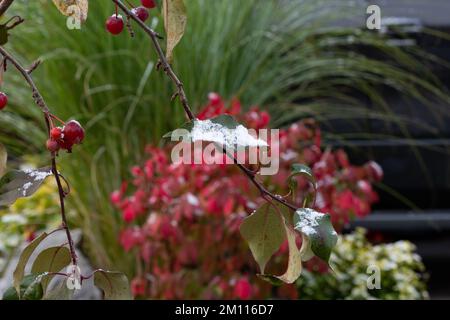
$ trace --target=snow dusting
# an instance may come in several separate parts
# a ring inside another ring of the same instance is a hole
[[[30,182],[25,183],[22,187],[22,193],[24,197],[26,196],[27,192],[27,191],[32,185],[32,183]]]
[[[190,134],[192,141],[209,141],[217,143],[229,148],[234,148],[235,146],[248,147],[268,146],[264,140],[256,138],[249,134],[248,129],[241,125],[239,125],[235,128],[228,128],[218,123],[215,123],[210,120],[197,120],[194,121],[194,126]]]
[[[27,169],[23,170],[23,172],[32,178],[34,178],[35,181],[39,181],[43,180],[50,175],[52,175],[52,174],[51,170],[47,172],[48,171],[41,171],[30,169]]]
[[[313,210],[307,210],[308,212],[304,214],[302,214],[300,221],[297,222],[296,228],[300,228],[301,232],[308,236],[310,236],[316,233],[318,233],[317,232],[316,228],[319,227],[320,221],[323,217],[324,215]]]

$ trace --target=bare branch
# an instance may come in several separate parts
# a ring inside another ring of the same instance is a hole
[[[2,0],[0,3],[0,16],[4,15],[5,13],[13,2],[15,1],[13,0]]]

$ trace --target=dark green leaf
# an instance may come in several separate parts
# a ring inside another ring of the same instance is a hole
[[[131,294],[129,283],[127,277],[123,273],[110,271],[99,270],[94,273],[94,283],[97,287],[103,291],[104,295],[104,299],[109,300],[128,300],[132,299]]]
[[[336,245],[338,237],[332,225],[329,214],[323,214],[307,208],[303,208],[296,211],[294,215],[294,228],[308,238],[312,252],[321,259],[328,263],[332,248]]]
[[[262,206],[249,216],[245,218],[240,227],[240,231],[243,237],[248,243],[251,251],[260,268],[261,274],[264,274],[265,266],[275,252],[279,249],[285,238],[284,221],[283,217],[268,203]]]
[[[0,25],[0,45],[5,45],[8,41],[8,33],[6,25],[2,24],[4,25]]]
[[[20,284],[19,288],[20,296],[24,300],[41,300],[43,293],[43,289],[40,282],[42,279],[42,275],[30,274],[23,278]],[[3,296],[3,300],[19,300],[18,291],[13,287],[9,287],[5,292]]]
[[[70,252],[68,248],[63,246],[57,247],[51,247],[44,250],[38,255],[33,263],[31,271],[34,274],[39,274],[49,272],[58,272],[65,267],[69,265],[71,261],[71,257]],[[54,276],[55,275],[46,275],[42,280],[42,286],[45,292],[48,285]]]
[[[20,292],[21,283],[24,278],[24,271],[27,263],[30,257],[34,251],[42,241],[46,238],[48,234],[44,232],[32,241],[28,245],[22,252],[19,258],[19,260],[15,270],[13,274],[13,285],[16,289],[17,292]]]
[[[42,168],[33,170],[32,169],[24,170],[15,170],[9,172],[0,179],[0,206],[7,206],[15,202],[17,198],[31,196],[35,192],[36,192],[43,182],[45,178],[52,174],[51,169],[49,168]]]
[[[41,276],[37,276],[33,282],[26,288],[24,292],[21,296],[23,300],[41,300],[43,296],[43,288],[41,282],[42,277]]]
[[[15,288],[13,287],[9,287],[4,293],[2,299],[5,300],[19,300],[19,297],[17,292]]]

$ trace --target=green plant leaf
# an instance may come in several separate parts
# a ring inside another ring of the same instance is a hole
[[[27,245],[20,255],[18,263],[15,270],[13,274],[13,285],[19,295],[20,293],[20,289],[21,283],[24,278],[24,271],[27,263],[29,259],[34,251],[38,246],[48,235],[48,234],[44,232]]]
[[[279,248],[285,239],[284,220],[282,216],[268,203],[259,208],[249,216],[245,218],[240,227],[240,231],[243,237],[248,243],[253,256],[258,264],[259,265],[261,274],[264,274],[265,266],[272,256]]]
[[[7,151],[3,144],[0,143],[0,177],[2,177],[6,169],[7,163]]]
[[[164,25],[166,33],[167,38],[166,57],[170,64],[173,58],[173,51],[176,46],[179,42],[183,36],[185,31],[187,21],[187,17],[186,8],[183,0],[163,0],[163,9]]]
[[[298,185],[297,182],[298,181],[294,178],[297,176],[302,176],[304,177],[310,182],[314,189],[314,193],[313,198],[314,199],[316,191],[316,181],[314,175],[312,171],[308,166],[301,164],[292,164],[291,169],[291,173],[288,178],[288,185],[293,195],[294,195]],[[309,199],[306,196],[304,206],[308,206]],[[310,201],[313,202],[314,200]]]
[[[264,140],[256,138],[250,134],[247,128],[237,122],[232,115],[224,114],[207,120],[200,120],[196,119],[185,123],[180,129],[167,133],[162,137],[166,139],[174,138],[177,142],[181,136],[184,142],[206,141],[213,142],[220,147],[230,148],[232,150],[237,147],[248,147],[267,146],[267,144]]]
[[[2,299],[3,300],[19,300],[19,297],[17,292],[15,288],[13,287],[9,287],[4,293]]]
[[[4,25],[0,25],[0,45],[5,45],[8,41],[8,31],[6,25],[2,24]]]
[[[41,300],[43,296],[43,289],[41,281],[42,280],[42,276],[38,275],[39,276],[35,276],[35,278],[25,290],[21,296],[22,301],[23,300]]]
[[[7,173],[0,179],[0,206],[8,206],[15,202],[18,198],[31,196],[35,192],[36,192],[43,182],[45,178],[52,174],[51,169],[47,167],[46,168],[21,170],[14,170]]]
[[[3,295],[2,300],[20,300],[21,296],[23,300],[41,300],[43,293],[43,289],[41,285],[42,275],[36,274],[29,274],[23,278],[20,284],[19,291],[18,291],[13,287],[8,288]],[[18,292],[20,292],[20,297],[19,296]]]
[[[73,298],[74,290],[69,289],[66,283],[66,281],[61,281],[61,283],[58,283],[55,288],[46,292],[43,298],[43,300],[70,300]]]
[[[38,274],[50,272],[57,272],[69,265],[71,261],[71,257],[70,252],[68,248],[64,246],[60,246],[56,247],[51,247],[44,250],[38,255],[33,263],[31,271],[34,274]],[[49,283],[53,279],[54,275],[46,275],[41,281],[44,292],[45,292]]]
[[[294,215],[294,228],[308,238],[312,252],[318,257],[328,263],[332,248],[336,245],[338,237],[336,232],[333,228],[329,214],[320,213],[312,209],[303,208],[297,210]]]
[[[132,300],[128,278],[123,273],[111,271],[97,270],[94,275],[94,284],[103,291],[104,295],[104,299],[109,300]]]
[[[292,227],[292,226],[285,217],[288,210],[287,208],[279,208],[279,212],[283,214],[282,218],[283,224],[283,240],[287,238],[288,244],[288,264],[286,270],[284,274],[280,275],[259,274],[258,276],[264,280],[268,281],[274,285],[279,285],[283,283],[287,283],[289,284],[295,282],[301,274],[302,270],[302,265],[301,252],[297,246],[296,241],[296,231]]]

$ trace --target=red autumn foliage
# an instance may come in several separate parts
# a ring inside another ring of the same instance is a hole
[[[111,201],[121,212],[126,225],[120,235],[120,242],[126,252],[134,252],[138,258],[136,276],[132,283],[132,289],[135,297],[160,299],[201,298],[247,299],[266,298],[273,296],[297,298],[296,285],[284,285],[274,290],[271,285],[256,277],[259,271],[247,245],[239,233],[239,226],[243,218],[252,212],[261,202],[258,192],[247,178],[233,165],[173,164],[170,159],[170,148],[147,146],[146,151],[148,158],[144,163],[130,169],[133,177],[131,183],[124,182],[119,190],[112,193]],[[321,131],[313,120],[303,120],[280,131],[280,169],[277,175],[259,178],[277,194],[287,194],[287,181],[292,163],[304,163],[312,168],[317,180],[317,194],[315,206],[319,211],[330,213],[335,229],[339,231],[353,216],[362,217],[370,213],[371,205],[378,199],[371,182],[382,180],[382,170],[376,163],[370,162],[362,166],[351,165],[344,150],[321,150]],[[209,102],[198,114],[198,119],[206,119],[225,113],[233,115],[248,128],[265,128],[269,125],[270,115],[255,106],[242,113],[240,102],[235,99],[227,106],[218,94],[209,94]],[[312,191],[308,182],[299,178],[295,202],[300,204],[304,196]],[[278,254],[271,260],[277,271],[285,262],[284,255]],[[307,267],[326,272],[326,267],[314,259],[307,263]]]

